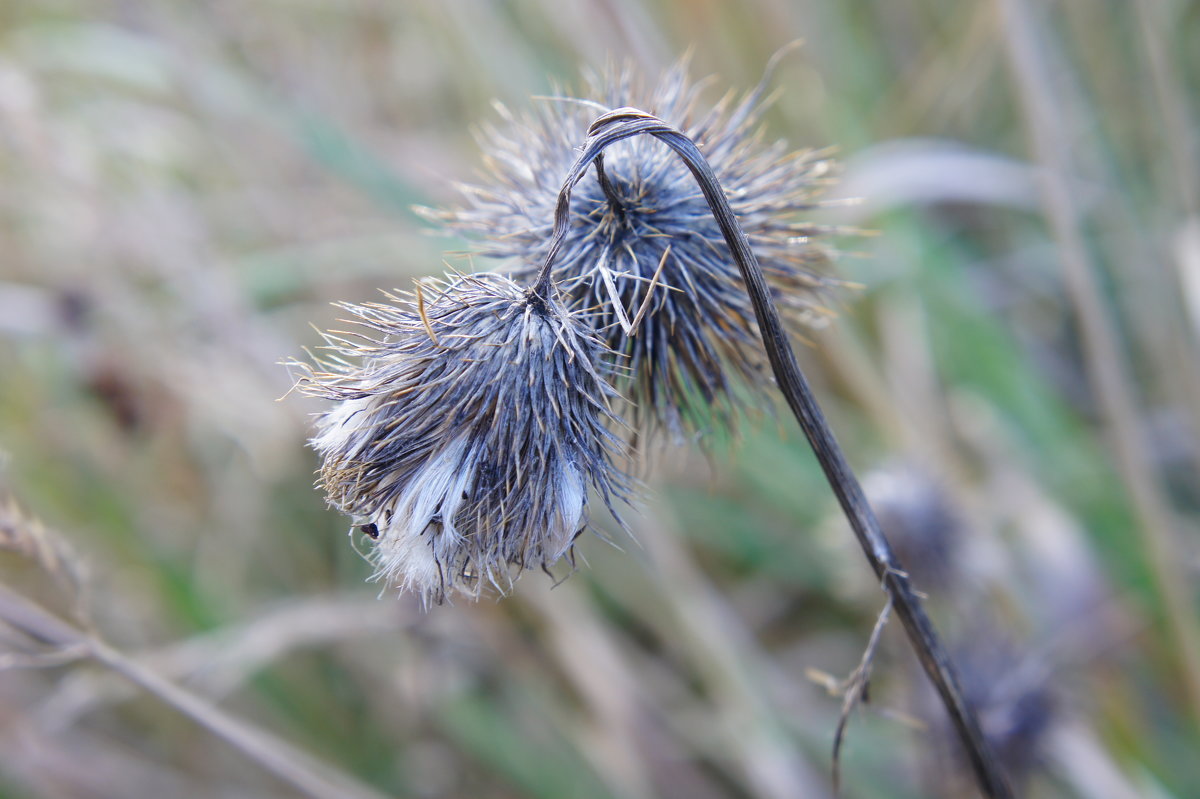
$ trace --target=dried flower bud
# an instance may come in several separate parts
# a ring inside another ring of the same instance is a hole
[[[603,187],[599,171],[578,184],[572,199],[572,227],[553,274],[572,307],[593,310],[610,347],[626,357],[628,381],[617,386],[635,402],[635,428],[649,421],[676,434],[705,427],[711,419],[727,425],[735,409],[733,373],[761,391],[770,385],[752,308],[726,243],[687,167],[666,146],[649,136],[613,144],[604,154],[602,168],[609,187]],[[831,163],[815,152],[788,153],[783,143],[766,144],[757,124],[761,115],[761,88],[736,103],[731,94],[703,117],[696,114],[698,87],[689,84],[681,62],[652,91],[635,83],[628,72],[590,80],[589,100],[554,99],[524,117],[506,113],[507,128],[484,133],[490,185],[465,187],[463,208],[426,212],[452,229],[479,238],[481,253],[537,265],[546,253],[558,190],[597,111],[626,106],[644,108],[692,137],[711,163],[754,247],[784,318],[794,329],[827,317],[820,298],[836,281],[813,270],[826,265],[828,252],[810,241],[820,229],[795,219],[795,213],[811,210]],[[524,283],[534,270],[519,267],[513,277]],[[630,334],[638,310],[646,313],[634,336]]]
[[[485,275],[455,276],[427,291],[388,299],[394,304],[342,305],[366,331],[354,338],[326,334],[335,356],[301,368],[298,385],[305,393],[341,402],[318,421],[319,434],[310,443],[324,457],[320,480],[331,504],[356,518],[376,541],[372,552],[379,578],[437,602],[453,591],[475,596],[486,582],[504,592],[511,584],[513,568],[548,567],[568,553],[587,523],[588,486],[596,488],[607,505],[625,496],[627,478],[611,464],[620,444],[609,428],[616,422],[608,407],[613,392],[600,371],[605,349],[601,341],[558,301],[527,293],[505,276]]]
[[[960,556],[966,531],[959,514],[945,488],[913,462],[897,461],[877,469],[866,475],[863,486],[882,529],[891,542],[898,560],[919,586],[941,590],[952,587],[960,576]]]
[[[1043,764],[1044,745],[1060,717],[1059,699],[1049,678],[1054,666],[1045,653],[1027,652],[1019,656],[1013,641],[991,624],[977,622],[966,639],[956,648],[953,661],[959,665],[963,691],[978,714],[981,728],[1017,794],[1026,796],[1029,781]],[[937,796],[961,796],[970,791],[971,776],[958,736],[944,720],[934,728],[944,750],[954,753],[952,773],[936,775],[937,769],[928,769],[938,787]],[[929,712],[935,719],[943,715],[932,707]]]

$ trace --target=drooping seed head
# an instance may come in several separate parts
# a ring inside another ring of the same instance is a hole
[[[571,307],[591,310],[610,347],[622,355],[627,379],[617,386],[635,403],[635,428],[649,423],[677,435],[732,420],[736,375],[754,388],[767,389],[769,378],[754,316],[738,271],[706,203],[686,167],[665,145],[645,135],[613,145],[604,152],[603,166],[611,187],[607,195],[596,173],[585,178],[573,191],[571,230],[553,272]],[[426,213],[452,229],[475,237],[483,254],[537,265],[547,249],[557,192],[598,112],[631,105],[651,112],[693,137],[712,165],[751,240],[785,320],[793,330],[820,322],[828,313],[820,303],[837,281],[822,274],[830,254],[812,240],[822,229],[797,219],[797,214],[813,209],[832,164],[818,152],[789,152],[783,143],[768,144],[760,129],[760,91],[737,101],[730,95],[705,115],[698,112],[697,86],[688,83],[684,64],[679,64],[651,89],[637,83],[628,71],[590,80],[586,100],[557,99],[539,104],[525,115],[505,113],[504,126],[486,131],[482,143],[488,151],[486,185],[464,187],[462,207]],[[532,277],[532,269],[519,265],[512,274],[519,283]],[[643,305],[646,312],[634,336],[629,329]]]
[[[375,539],[372,555],[381,579],[440,603],[452,591],[474,596],[488,583],[502,592],[512,584],[513,572],[536,566],[547,568],[566,554],[587,524],[588,487],[596,488],[607,506],[626,496],[627,478],[612,464],[620,445],[609,429],[617,423],[608,407],[613,391],[602,374],[605,345],[560,302],[531,295],[504,276],[483,274],[456,277],[410,296],[388,295],[389,304],[341,305],[363,329],[359,334],[326,334],[333,355],[300,367],[299,389],[339,403],[318,420],[318,434],[310,443],[324,459],[319,480],[331,504],[355,518]]]

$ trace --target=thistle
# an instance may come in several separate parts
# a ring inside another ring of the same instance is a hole
[[[618,193],[600,167],[603,151],[635,137],[654,136],[686,165],[743,280],[777,386],[806,435],[869,562],[955,725],[985,796],[1006,799],[1012,794],[907,573],[896,559],[795,358],[772,288],[716,172],[691,137],[645,111],[625,107],[606,112],[588,126],[585,144],[555,195],[551,233],[531,287],[524,292],[506,276],[460,277],[439,289],[428,308],[420,291],[404,305],[344,306],[380,335],[361,344],[331,334],[329,344],[343,355],[363,357],[361,366],[333,357],[326,372],[307,367],[298,384],[310,393],[342,402],[324,418],[314,445],[324,456],[322,479],[331,503],[365,520],[364,531],[381,541],[376,550],[380,576],[438,600],[454,589],[474,594],[484,580],[503,590],[513,567],[548,566],[564,555],[586,525],[584,490],[590,481],[610,505],[625,481],[609,460],[618,442],[608,428],[614,421],[606,403],[612,393],[600,372],[607,350],[558,299],[554,265],[572,233],[572,193],[594,163],[606,199]],[[662,355],[680,372],[706,376],[687,350]],[[712,326],[722,335],[726,316],[684,320]],[[646,292],[649,298],[671,251],[665,249]],[[668,330],[676,348],[686,345],[675,333],[683,324]],[[632,334],[646,305],[625,328]],[[673,391],[677,380],[661,383]]]
[[[712,422],[728,427],[736,409],[736,377],[765,396],[770,383],[753,311],[723,235],[688,170],[670,150],[651,137],[639,137],[609,147],[593,176],[578,184],[571,202],[572,225],[553,273],[571,308],[591,310],[611,349],[620,354],[623,377],[617,387],[634,402],[634,428],[662,427],[678,438],[685,432],[705,429]],[[451,229],[473,236],[482,255],[517,259],[518,264],[537,264],[547,252],[558,189],[596,113],[623,106],[643,107],[693,138],[711,163],[755,249],[775,299],[791,333],[827,317],[821,298],[837,282],[821,273],[829,253],[811,240],[822,230],[795,217],[813,207],[832,165],[820,152],[788,152],[783,143],[767,144],[758,125],[762,111],[762,86],[737,102],[731,94],[706,114],[698,113],[698,87],[688,82],[684,63],[679,63],[652,89],[639,84],[627,72],[589,80],[588,100],[554,98],[524,116],[505,112],[505,128],[486,131],[481,144],[487,149],[488,185],[464,187],[462,208],[425,212]],[[532,268],[518,265],[512,275],[521,283],[532,277]]]
[[[612,499],[625,497],[626,479],[611,463],[619,448],[609,403],[613,393],[601,372],[605,345],[560,301],[523,289],[504,276],[484,274],[452,277],[426,294],[388,295],[389,304],[343,305],[364,331],[353,338],[331,333],[325,336],[334,354],[312,366],[300,364],[299,388],[306,393],[340,403],[320,418],[312,445],[324,459],[319,479],[331,505],[354,517],[375,543],[372,554],[379,579],[439,602],[452,592],[477,595],[482,584],[506,591],[514,573],[535,566],[546,569],[568,553],[587,524],[588,489],[594,487],[611,511]]]

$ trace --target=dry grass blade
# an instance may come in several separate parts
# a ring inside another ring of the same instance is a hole
[[[86,619],[85,596],[86,572],[83,562],[65,539],[45,526],[41,521],[24,513],[13,498],[0,501],[0,551],[11,552],[29,561],[37,568],[55,580],[59,588],[65,591],[70,601],[70,610],[73,618],[83,623]]]
[[[188,717],[306,795],[318,799],[383,799],[382,795],[351,777],[321,762],[271,734],[230,714],[201,697],[182,688],[128,657],[93,635],[81,630],[4,586],[0,586],[0,620],[43,642],[65,649],[84,648],[91,658],[116,672]]]
[[[679,635],[682,655],[695,673],[702,676],[705,693],[711,696],[715,705],[712,728],[721,734],[682,723],[678,734],[692,749],[718,759],[731,758],[743,772],[747,794],[766,799],[788,799],[799,796],[822,799],[830,795],[820,771],[797,755],[797,747],[778,732],[776,711],[778,698],[787,690],[782,683],[774,681],[769,657],[742,622],[728,596],[705,575],[681,540],[684,534],[662,515],[645,519],[639,533],[665,589],[656,594],[670,611],[663,625]],[[649,691],[656,699],[659,692]]]
[[[294,601],[263,612],[246,621],[217,629],[152,651],[129,653],[129,657],[142,665],[209,698],[219,700],[242,688],[256,673],[300,650],[317,649],[346,641],[361,640],[402,630],[411,620],[394,605],[380,602],[374,595],[360,597],[323,597]],[[54,728],[68,727],[83,715],[96,712],[100,707],[129,698],[137,689],[117,675],[105,673],[69,683],[50,700]]]
[[[663,269],[666,264],[671,252],[671,247],[669,244],[665,249],[646,291],[646,295],[645,299],[639,308],[631,324],[631,335],[635,335],[640,324],[650,306],[655,290],[659,284]]]

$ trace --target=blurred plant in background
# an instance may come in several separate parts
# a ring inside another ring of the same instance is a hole
[[[493,97],[516,109],[616,57],[655,75],[693,46],[693,75],[719,74],[721,87],[752,87],[771,53],[797,36],[809,43],[780,65],[765,130],[796,147],[840,144],[841,195],[865,200],[816,221],[877,230],[838,271],[863,287],[800,355],[854,463],[894,511],[885,516],[984,709],[984,722],[1032,797],[1193,796],[1200,787],[1195,655],[1200,381],[1200,208],[1195,125],[1198,12],[1195,4],[920,0],[558,3],[547,0],[324,4],[14,2],[0,6],[0,429],[5,631],[0,795],[61,797],[372,795],[435,796],[827,796],[830,741],[841,703],[824,692],[855,666],[881,600],[807,448],[789,425],[750,418],[738,427],[743,440],[709,455],[667,451],[651,476],[658,501],[630,520],[637,543],[581,545],[588,566],[559,587],[527,579],[506,602],[445,607],[428,614],[362,585],[371,568],[345,544],[346,525],[311,488],[316,459],[302,444],[317,403],[274,402],[291,384],[277,360],[334,323],[333,299],[372,300],[467,243],[431,235],[412,205],[445,205],[479,166],[469,127],[493,117]],[[952,748],[930,765],[943,725],[896,630],[885,632],[866,709],[851,725],[843,765],[846,796],[963,796]],[[17,612],[20,596],[53,612],[68,629]]]

